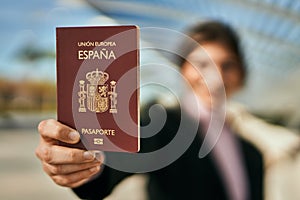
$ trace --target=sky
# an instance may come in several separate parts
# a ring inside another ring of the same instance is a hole
[[[99,13],[79,0],[67,1],[58,0],[54,1],[41,1],[37,0],[19,1],[14,2],[9,0],[2,0],[0,10],[0,24],[1,28],[0,35],[0,43],[2,47],[0,51],[0,77],[18,80],[30,79],[39,80],[47,80],[51,81],[55,80],[55,58],[51,56],[48,58],[41,59],[34,62],[22,57],[20,52],[25,48],[29,47],[40,50],[42,52],[55,52],[55,28],[59,26],[80,26],[92,24],[94,19]]]
[[[300,93],[298,87],[300,83],[299,77],[300,73],[299,63],[300,41],[299,35],[300,31],[299,15],[300,11],[300,1],[282,0],[223,0],[212,0],[208,1],[200,0],[189,0],[185,1],[175,0],[155,0],[151,1],[143,0],[112,1],[104,0],[87,0],[91,2],[97,2],[101,12],[91,7],[83,0],[29,0],[25,1],[7,0],[2,0],[0,10],[0,79],[47,81],[55,83],[55,28],[59,26],[79,26],[112,24],[116,22],[105,16],[111,17],[121,23],[137,24],[143,28],[149,26],[156,26],[173,29],[179,28],[200,18],[204,19],[210,17],[231,22],[233,26],[238,27],[245,45],[246,55],[249,62],[250,80],[245,90],[241,92],[239,99],[253,110],[274,113],[291,112],[296,125],[300,123]],[[22,53],[29,47],[38,52],[50,55],[38,60],[31,60],[25,59]],[[147,33],[143,32],[142,36],[147,39]],[[143,58],[141,62],[153,57]],[[157,39],[158,35],[154,34],[148,38],[153,36]]]

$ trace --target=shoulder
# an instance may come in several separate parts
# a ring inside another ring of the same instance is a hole
[[[155,102],[146,105],[141,108],[141,126],[140,130],[141,136],[141,146],[142,150],[148,152],[160,149],[165,146],[176,141],[181,143],[181,145],[186,145],[194,139],[197,134],[199,126],[199,123],[189,117],[183,110],[180,106],[166,106],[163,104]]]
[[[180,120],[181,111],[180,110],[179,104],[166,105],[156,100],[155,100],[142,105],[140,109],[141,125],[147,125],[147,124],[155,122],[155,121],[163,123],[163,122],[167,122],[176,120]]]

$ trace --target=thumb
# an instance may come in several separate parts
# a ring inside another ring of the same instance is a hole
[[[53,119],[48,119],[50,120],[45,120],[40,122],[38,126],[38,130],[42,138],[43,137],[46,141],[49,140],[56,140],[71,144],[74,144],[79,142],[80,140],[80,134],[75,130],[70,127],[63,124]]]

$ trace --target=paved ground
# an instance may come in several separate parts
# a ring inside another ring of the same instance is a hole
[[[27,129],[0,129],[0,200],[41,200],[58,200],[56,199],[71,200],[78,199],[69,189],[63,188],[54,184],[50,178],[45,175],[41,168],[39,161],[34,155],[34,151],[38,143],[39,136],[35,128]],[[267,192],[268,196],[267,200],[300,200],[300,153],[293,159],[287,160],[274,167],[268,172],[274,174],[266,180],[267,185],[271,186],[271,189]],[[129,195],[127,190],[124,196],[124,190],[121,190],[123,198],[112,198],[120,200]]]
[[[39,161],[34,154],[35,147],[37,146],[39,138],[38,134],[35,129],[25,129],[21,130],[17,129],[8,129],[6,130],[0,129],[0,199],[3,200],[45,200],[58,200],[56,199],[71,200],[78,199],[71,191],[62,187],[55,185],[50,178],[43,173]]]

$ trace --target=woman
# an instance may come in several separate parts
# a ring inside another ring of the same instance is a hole
[[[250,199],[257,200],[262,199],[262,186],[263,168],[261,154],[250,144],[234,135],[226,123],[215,146],[211,152],[203,158],[199,159],[199,151],[207,131],[212,110],[221,103],[220,98],[224,87],[226,96],[229,97],[242,86],[246,76],[245,66],[236,35],[228,26],[218,22],[206,22],[193,27],[188,34],[198,45],[192,45],[188,42],[184,41],[178,62],[182,74],[190,85],[197,98],[201,117],[194,115],[196,108],[190,104],[187,97],[181,106],[181,110],[177,107],[168,109],[166,121],[160,132],[151,138],[143,139],[141,144],[142,152],[150,152],[161,148],[170,143],[176,135],[183,115],[188,119],[184,130],[188,135],[196,121],[199,125],[198,131],[191,144],[185,152],[175,161],[161,169],[148,173],[149,180],[147,187],[148,199],[206,199],[211,200],[218,199],[243,200]],[[36,151],[37,156],[41,159],[46,173],[58,184],[72,188],[79,197],[86,199],[101,199],[108,195],[118,183],[130,174],[113,169],[107,166],[103,167],[96,157],[103,157],[79,150],[56,146],[58,140],[70,143],[75,143],[79,141],[79,136],[68,127],[53,120],[47,120],[40,123],[39,130],[42,137],[40,144]],[[215,80],[211,71],[216,71],[222,76],[222,81]],[[142,115],[142,125],[146,125],[149,121],[147,113]],[[207,56],[202,57],[203,48],[215,64],[207,60]],[[161,157],[166,159],[172,152]],[[147,133],[141,131],[142,135]],[[98,176],[94,177],[97,172]]]

